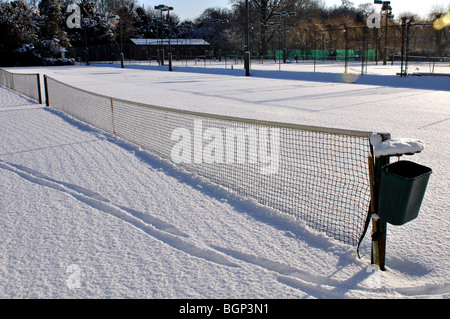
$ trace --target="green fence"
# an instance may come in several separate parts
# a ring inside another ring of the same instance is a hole
[[[308,60],[330,60],[345,61],[345,49],[331,50],[318,49],[314,50],[288,50],[286,58],[289,60],[301,61]],[[374,62],[380,56],[376,49],[370,49],[366,50],[360,49],[349,49],[347,52],[347,57],[348,61],[362,61],[363,57],[365,61]],[[280,60],[284,58],[283,50],[268,50],[262,55],[267,59]],[[223,51],[221,56],[234,57],[238,57],[244,53],[241,51]],[[261,55],[256,51],[251,54],[252,57],[257,57]]]

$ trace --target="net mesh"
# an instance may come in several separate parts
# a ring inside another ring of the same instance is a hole
[[[41,103],[41,99],[39,79],[39,74],[25,74],[13,73],[0,69],[0,85],[4,86],[22,94]]]
[[[367,157],[370,152],[370,133],[300,126],[279,123],[265,122],[188,112],[145,105],[95,94],[69,86],[48,77],[47,83],[50,105],[92,125],[138,145],[175,165],[180,169],[202,177],[229,190],[286,214],[294,216],[312,228],[345,243],[356,246],[363,233],[370,201],[370,193]]]

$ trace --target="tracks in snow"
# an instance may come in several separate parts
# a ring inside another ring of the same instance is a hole
[[[215,245],[210,245],[202,248],[188,241],[189,235],[172,225],[154,216],[120,205],[113,203],[107,198],[100,194],[84,187],[52,178],[40,172],[24,166],[11,163],[0,160],[0,168],[15,174],[32,183],[62,192],[83,203],[92,207],[97,210],[111,215],[139,229],[151,237],[187,254],[224,266],[239,268],[238,261],[259,267],[269,272],[275,273],[277,281],[295,289],[299,289],[312,296],[316,296],[320,298],[345,298],[346,293],[354,293],[360,290],[367,290],[362,287],[346,287],[345,282],[326,277],[316,276],[296,267],[262,257],[249,254],[236,250]],[[374,295],[395,291],[397,295],[410,296],[430,296],[444,293],[449,290],[448,285],[389,289],[382,288],[374,290]],[[362,278],[366,278],[371,274],[367,274]]]
[[[100,194],[74,184],[56,180],[32,169],[19,165],[8,163],[0,160],[0,168],[13,173],[30,182],[62,192],[85,204],[90,206],[98,210],[111,215],[141,230],[147,234],[177,249],[185,252],[193,256],[217,263],[226,266],[237,267],[237,265],[221,254],[206,248],[200,248],[186,240],[189,236],[174,226],[158,218],[127,207],[115,204]]]
[[[176,227],[154,216],[120,205],[114,204],[106,197],[96,192],[90,190],[84,187],[52,178],[40,172],[24,166],[11,163],[0,160],[0,168],[15,174],[28,181],[35,184],[62,192],[81,202],[94,208],[100,211],[111,215],[141,230],[148,235],[190,255],[210,261],[221,265],[233,267],[239,267],[235,260],[258,266],[266,270],[277,273],[282,276],[293,277],[315,285],[330,284],[339,286],[339,282],[311,275],[300,269],[275,261],[247,254],[218,246],[210,245],[209,248],[201,248],[187,241],[189,235],[183,232]]]

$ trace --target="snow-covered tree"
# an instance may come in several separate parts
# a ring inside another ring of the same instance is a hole
[[[70,47],[70,43],[65,32],[62,29],[62,24],[63,22],[61,8],[61,2],[58,0],[41,0],[39,7],[40,17],[37,21],[40,31],[40,37],[38,45],[43,54],[47,56],[53,57],[58,55],[60,48],[66,48]]]
[[[0,3],[0,32],[1,36],[0,47],[0,63],[3,65],[11,65],[20,63],[19,59],[24,58],[34,49],[33,45],[37,38],[37,29],[32,19],[32,12],[27,4],[22,1],[14,1],[9,3],[7,2]]]
[[[108,44],[112,42],[115,36],[113,23],[109,17],[99,14],[96,8],[96,4],[94,0],[82,0],[78,3],[81,13],[81,28],[74,28],[70,29],[66,24],[63,25],[63,29],[67,34],[67,36],[70,41],[71,46],[76,47],[92,46],[102,44]],[[64,12],[63,17],[64,22],[70,16],[71,12]]]

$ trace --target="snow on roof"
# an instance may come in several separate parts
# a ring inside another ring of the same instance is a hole
[[[135,44],[139,46],[142,45],[168,45],[169,43],[169,39],[155,39],[135,38],[130,40]],[[205,45],[209,46],[210,44],[202,39],[170,39],[170,43],[173,45]]]

